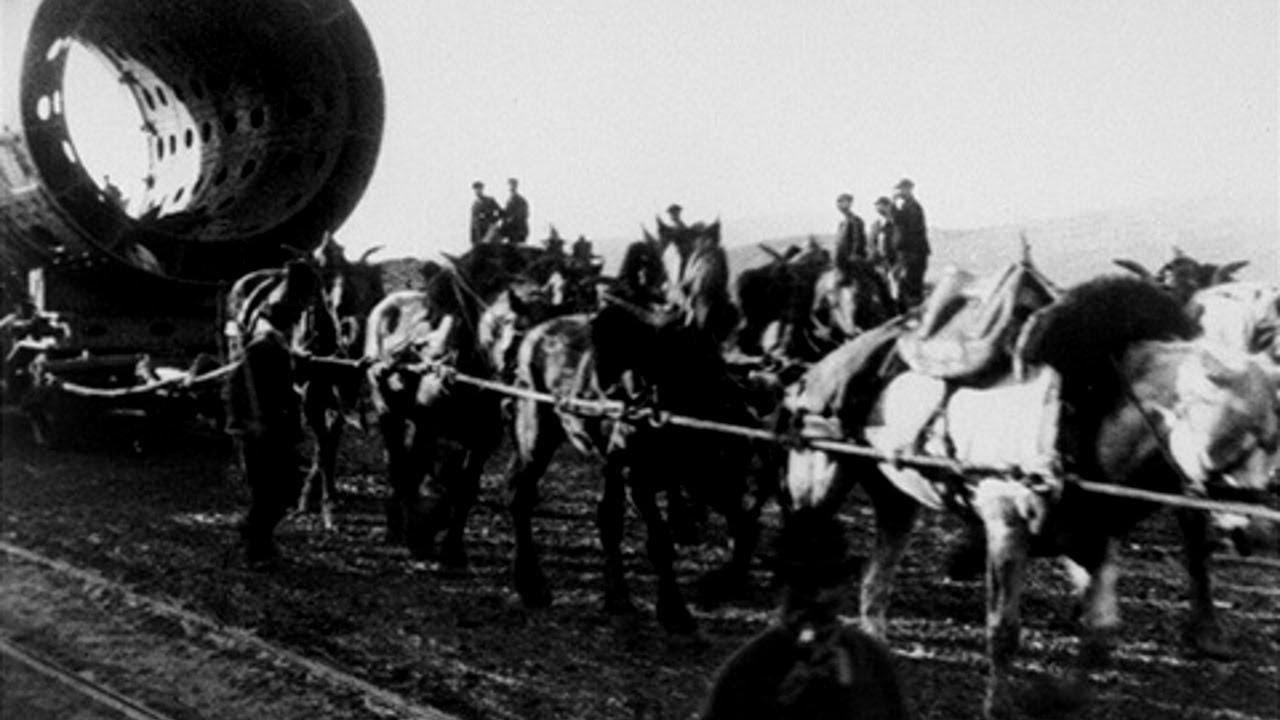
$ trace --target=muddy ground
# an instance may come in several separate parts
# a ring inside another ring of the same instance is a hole
[[[0,462],[0,529],[5,540],[99,572],[150,596],[165,597],[423,703],[465,718],[688,718],[695,712],[716,665],[771,620],[775,596],[762,560],[751,598],[699,615],[702,643],[671,638],[652,619],[652,577],[643,556],[642,529],[632,513],[628,520],[628,561],[642,614],[620,619],[604,615],[600,606],[600,558],[593,519],[597,466],[564,449],[545,480],[538,530],[557,600],[547,611],[522,609],[507,580],[511,527],[503,506],[504,454],[491,460],[468,536],[473,570],[462,576],[410,561],[405,550],[384,545],[381,510],[383,462],[377,437],[348,435],[339,480],[345,495],[335,532],[325,532],[313,516],[290,519],[281,530],[287,565],[274,575],[250,572],[234,551],[236,515],[247,500],[230,446],[210,426],[171,423],[161,434],[132,418],[102,418],[74,436],[70,446],[54,451],[34,446],[21,422],[7,416]],[[1173,522],[1166,513],[1144,523],[1127,542],[1121,592],[1126,625],[1113,668],[1099,676],[1099,697],[1071,717],[1149,719],[1153,717],[1234,718],[1280,717],[1280,570],[1224,560],[1215,568],[1216,594],[1226,629],[1241,657],[1230,663],[1188,658],[1178,642],[1186,606]],[[984,673],[981,583],[943,580],[940,566],[957,524],[948,517],[927,516],[906,558],[893,614],[893,647],[912,705],[922,719],[976,716]],[[1063,670],[1075,648],[1064,579],[1052,563],[1038,561],[1024,605],[1024,651],[1018,660],[1024,682]],[[681,576],[688,583],[725,553],[722,527],[712,524],[707,546],[682,551]],[[870,542],[868,510],[856,498],[848,507],[855,547],[865,552]]]

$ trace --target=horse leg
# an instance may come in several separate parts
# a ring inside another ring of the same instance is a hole
[[[751,563],[758,545],[760,536],[760,503],[753,498],[743,496],[736,499],[726,498],[723,506],[732,545],[732,553],[725,565],[708,572],[699,579],[697,601],[700,607],[711,608],[718,606],[726,600],[743,594],[749,584]]]
[[[441,561],[447,566],[456,569],[464,569],[469,565],[465,545],[465,528],[469,513],[479,493],[480,479],[489,451],[473,448],[464,451],[462,461],[452,485],[450,508],[451,513],[442,551]]]
[[[396,490],[404,513],[404,537],[411,554],[416,560],[427,560],[435,557],[435,541],[441,524],[447,518],[451,496],[449,483],[455,478],[447,466],[452,458],[451,448],[442,449],[430,429],[422,427],[420,419],[413,423],[407,463]]]
[[[518,594],[526,607],[548,607],[552,601],[552,595],[540,564],[539,551],[532,527],[532,515],[538,501],[538,482],[545,472],[561,440],[558,421],[552,412],[543,409],[534,401],[521,399],[516,402],[514,426],[515,451],[508,483],[509,500],[508,504],[514,526],[515,542],[513,565],[513,579]]]
[[[658,578],[657,616],[660,623],[668,632],[679,634],[692,634],[696,629],[696,623],[686,604],[679,588],[674,568],[675,554],[673,542],[658,505],[652,477],[637,478],[632,476],[630,486],[631,497],[646,527],[646,550]]]
[[[606,458],[602,474],[604,482],[600,499],[597,506],[597,525],[600,536],[605,565],[604,572],[604,603],[606,612],[613,614],[624,614],[635,612],[625,575],[622,553],[622,543],[624,531],[626,502],[626,472],[617,453],[611,453]]]
[[[975,495],[975,506],[985,526],[987,541],[987,576],[986,583],[988,674],[983,710],[986,718],[1007,717],[1014,711],[1010,695],[1008,675],[1020,641],[1020,599],[1025,578],[1029,539],[1026,525],[1007,489],[1009,483],[1004,481],[984,481],[978,485]]]
[[[1092,672],[1107,665],[1120,619],[1117,585],[1119,575],[1118,544],[1116,540],[1109,538],[1102,542],[1101,552],[1089,554],[1094,561],[1068,558],[1065,564],[1070,578],[1078,593],[1081,628],[1081,642],[1077,663],[1061,686],[1054,690],[1054,703],[1060,711],[1080,706],[1087,700],[1089,689],[1089,677]]]
[[[312,472],[307,479],[312,502],[318,500],[323,528],[330,531],[335,527],[333,517],[333,500],[336,495],[336,475],[337,457],[342,431],[340,417],[335,423],[326,418],[323,423],[316,427],[316,442],[315,461]],[[304,502],[309,502],[306,498],[308,493],[304,492]]]
[[[405,497],[405,488],[410,481],[405,478],[411,473],[409,448],[410,434],[409,424],[403,416],[388,412],[380,415],[378,419],[379,427],[384,440],[386,455],[388,480],[392,493],[384,502],[387,530],[385,539],[388,544],[397,545],[405,544],[405,529],[408,498]]]
[[[1236,655],[1225,642],[1213,605],[1208,565],[1211,549],[1209,541],[1209,516],[1201,511],[1182,509],[1175,511],[1182,534],[1185,561],[1190,581],[1190,599],[1191,613],[1188,625],[1184,632],[1184,640],[1193,651],[1211,658],[1229,659]]]
[[[863,472],[874,473],[872,481],[864,483],[864,488],[870,497],[875,508],[877,537],[872,557],[862,578],[860,604],[861,623],[864,631],[881,640],[887,639],[887,612],[899,561],[906,548],[918,511],[918,504],[911,498],[898,490],[874,467],[866,466]]]

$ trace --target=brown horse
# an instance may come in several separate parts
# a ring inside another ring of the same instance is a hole
[[[626,422],[604,417],[583,417],[558,407],[522,398],[516,400],[514,428],[515,456],[510,476],[510,507],[516,532],[514,582],[524,604],[535,607],[551,603],[551,593],[541,566],[532,524],[538,485],[556,449],[566,438],[580,450],[603,457],[603,485],[596,515],[605,557],[605,607],[614,613],[632,608],[620,553],[627,492],[647,527],[647,553],[658,575],[657,617],[672,632],[692,632],[696,626],[675,578],[673,538],[657,504],[659,493],[685,493],[726,516],[734,552],[728,564],[702,578],[702,598],[711,603],[744,584],[758,537],[758,513],[777,482],[767,481],[769,463],[749,441],[644,422]],[[579,315],[557,318],[531,329],[521,345],[517,366],[517,384],[540,392],[586,399],[602,399],[607,391],[641,403],[655,399],[664,410],[733,423],[758,423],[744,404],[741,390],[729,376],[715,342],[678,317],[626,301],[607,305],[595,318]],[[637,267],[623,267],[622,278],[641,277],[655,268],[653,244],[637,243],[627,255]]]
[[[990,665],[984,709],[989,717],[1009,711],[1008,675],[1020,632],[1019,604],[1027,559],[1032,555],[1063,555],[1078,589],[1084,630],[1079,669],[1065,689],[1078,698],[1090,671],[1104,661],[1119,622],[1117,593],[1119,537],[1156,506],[1095,495],[1050,480],[1061,466],[1089,479],[1162,492],[1211,495],[1225,488],[1258,492],[1267,486],[1280,443],[1276,401],[1261,370],[1247,358],[1181,339],[1195,334],[1180,305],[1151,283],[1123,278],[1105,278],[1077,287],[1033,318],[1021,347],[1023,370],[984,388],[953,388],[933,377],[885,369],[895,338],[892,328],[852,341],[814,367],[788,399],[788,410],[817,437],[853,435],[887,452],[926,452],[985,466],[1020,466],[1032,475],[1022,481],[1002,476],[959,477],[807,449],[791,451],[786,492],[794,506],[835,510],[855,482],[862,484],[875,505],[878,529],[876,551],[862,582],[863,627],[883,638],[894,573],[921,503],[934,508],[968,508],[985,526],[987,558],[987,634]],[[1204,512],[1180,511],[1192,588],[1192,636],[1202,648],[1217,649],[1218,631],[1209,592]]]

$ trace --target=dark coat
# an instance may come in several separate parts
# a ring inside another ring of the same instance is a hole
[[[867,259],[867,241],[864,224],[861,218],[851,213],[839,225],[836,238],[836,255],[835,264],[838,271],[847,275],[846,270],[854,258]]]
[[[789,718],[819,720],[826,718],[860,718],[868,720],[901,720],[909,716],[889,651],[877,641],[852,627],[845,627],[829,642],[848,659],[842,670],[836,661],[813,658],[823,650],[806,646],[785,627],[773,627],[757,636],[728,659],[718,672],[712,691],[700,716],[702,720],[781,720]],[[837,676],[847,671],[846,685]]]
[[[509,199],[502,214],[503,230],[504,235],[513,242],[524,242],[529,233],[528,219],[529,215],[529,206],[527,200],[518,193],[513,193]]]
[[[286,443],[297,442],[303,436],[301,397],[295,387],[295,369],[294,358],[287,336],[265,319],[259,321],[247,346],[240,364],[232,374],[227,391],[228,431],[234,434],[245,434],[255,439],[270,440]]]
[[[895,250],[898,255],[929,255],[931,251],[927,236],[927,229],[924,211],[920,204],[912,197],[901,196],[896,206],[894,214],[894,218],[898,232]]]
[[[502,209],[492,197],[486,196],[481,196],[474,201],[471,208],[471,226],[470,231],[472,244],[480,242],[493,224],[502,220],[503,213]]]

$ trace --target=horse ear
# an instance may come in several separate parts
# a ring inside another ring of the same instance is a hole
[[[758,247],[775,261],[782,262],[784,259],[783,255],[773,248],[762,242],[758,243]]]
[[[643,237],[644,241],[650,244],[655,244],[659,241],[652,234],[647,227],[642,225],[642,229]]]
[[[1113,259],[1114,264],[1135,274],[1144,279],[1150,280],[1154,279],[1154,275],[1145,267],[1136,261],[1125,259]]]
[[[367,264],[372,255],[382,250],[385,246],[381,245],[377,245],[368,249],[361,255],[357,261],[357,264]]]
[[[1214,273],[1211,279],[1211,284],[1219,284],[1234,281],[1234,274],[1249,264],[1249,260],[1242,260],[1227,263],[1217,268]]]

